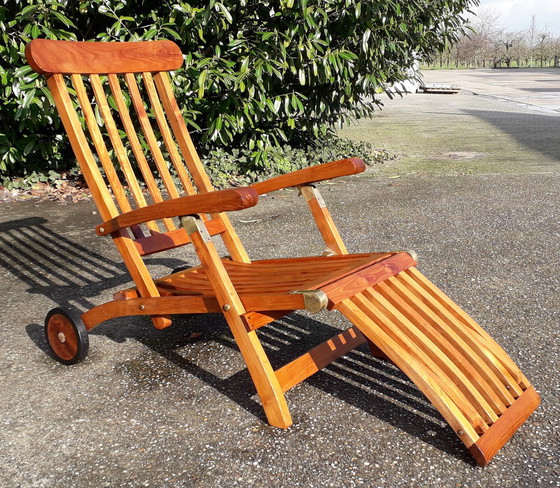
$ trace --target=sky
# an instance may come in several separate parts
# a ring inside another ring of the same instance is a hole
[[[509,31],[527,30],[530,27],[532,15],[535,15],[537,30],[543,30],[545,27],[548,32],[556,34],[560,34],[560,0],[480,0],[480,6],[473,10],[486,9],[494,9],[499,16],[498,22]]]

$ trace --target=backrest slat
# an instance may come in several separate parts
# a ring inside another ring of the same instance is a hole
[[[199,192],[206,192],[214,190],[206,173],[195,148],[183,118],[181,111],[178,106],[171,87],[167,74],[163,72],[155,80],[160,96],[162,102],[174,135],[177,142],[194,181]]]
[[[123,213],[171,198],[213,191],[213,187],[195,148],[174,95],[168,72],[180,68],[183,58],[178,46],[169,41],[115,43],[33,40],[26,46],[26,56],[32,68],[46,76],[82,171],[98,207],[103,220],[109,220]],[[112,235],[128,266],[141,282],[141,293],[154,294],[154,288],[144,268],[137,268],[141,254],[156,252],[189,243],[185,230],[177,227],[178,219],[165,218],[120,231]],[[220,235],[233,260],[248,262],[248,257],[226,214],[214,213],[200,216],[214,235]],[[132,242],[133,238],[142,243],[139,249]]]
[[[133,104],[145,138],[151,151],[151,155],[158,169],[161,178],[168,193],[171,198],[178,198],[179,194],[170,173],[153,130],[152,126],[145,108],[143,99],[140,93],[136,79],[134,75],[127,73],[125,77]]]
[[[98,107],[102,116],[118,162],[136,203],[140,207],[146,206],[147,203],[142,192],[122,141],[114,118],[106,97],[105,91],[100,80],[99,75],[90,75],[90,81]],[[159,232],[159,228],[155,222],[148,222],[147,227],[151,230]],[[113,98],[118,106],[117,97],[113,92]]]
[[[90,147],[72,103],[63,75],[59,74],[54,74],[47,79],[47,83],[52,95],[64,126],[67,132],[72,147],[77,158],[87,183],[94,197],[103,220],[109,220],[119,215],[118,211],[94,159]]]
[[[212,185],[195,148],[185,123],[184,119],[175,99],[167,73],[161,72],[154,79],[167,116],[180,149],[183,155],[185,161],[199,192],[203,192],[212,191]],[[231,256],[234,260],[244,262],[250,262],[249,257],[234,229],[227,214],[213,214],[211,218],[221,219],[227,232],[222,234],[223,241]]]
[[[76,92],[82,111],[84,115],[90,136],[93,142],[106,175],[121,211],[124,212],[131,210],[131,207],[126,196],[123,188],[108,152],[107,147],[104,141],[96,119],[82,79],[82,75],[71,75],[72,83]],[[113,131],[108,127],[108,131],[111,137]]]
[[[173,137],[157,92],[152,75],[147,72],[143,74],[144,84],[152,105],[156,120],[164,141],[165,146],[185,192],[190,195],[196,193],[189,176],[187,173],[184,162],[179,154],[176,143]],[[156,73],[156,77],[161,75]]]
[[[124,95],[121,89],[118,77],[114,76],[109,78],[109,82],[124,130],[128,138],[129,143],[150,195],[153,201],[157,203],[163,201],[163,198],[155,180],[151,169],[147,160],[129,111],[126,105]],[[171,219],[164,219],[165,225],[169,230],[173,230],[175,227]],[[96,75],[92,75],[92,82]]]

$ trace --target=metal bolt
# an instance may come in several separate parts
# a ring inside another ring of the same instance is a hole
[[[105,230],[104,227],[100,227],[99,230],[100,233],[104,233]]]
[[[232,307],[228,304],[224,304],[222,308],[224,310],[222,311],[228,312],[231,308]]]
[[[464,435],[464,431],[460,430],[456,433],[460,436]]]
[[[139,304],[139,309],[142,310],[146,309],[145,308],[145,305],[141,304],[140,306]]]
[[[511,386],[510,385],[506,385],[505,387],[507,390],[511,390]]]
[[[59,332],[57,336],[58,340],[62,343],[65,343],[66,341],[65,334],[63,332]]]

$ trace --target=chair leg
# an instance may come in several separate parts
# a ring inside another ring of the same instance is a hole
[[[245,362],[263,406],[269,424],[273,426],[286,429],[292,425],[292,420],[285,397],[277,377],[257,335],[256,331],[247,331],[246,325],[243,318],[236,314],[224,313],[226,319]]]
[[[196,218],[192,216],[184,216],[182,220],[183,225],[189,234],[222,310],[246,364],[260,398],[268,420],[271,425],[282,428],[288,428],[292,423],[286,400],[278,379],[262,346],[255,331],[251,331],[243,316],[245,310],[229,276],[203,224]]]
[[[439,411],[480,464],[485,466],[537,406],[540,400],[534,389],[504,351],[472,319],[413,267],[340,303],[338,308],[371,342],[412,380]]]

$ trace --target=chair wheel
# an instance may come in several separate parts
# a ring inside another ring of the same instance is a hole
[[[54,308],[46,316],[44,329],[45,335],[49,348],[56,360],[63,364],[68,365],[75,364],[84,360],[87,355],[89,347],[89,343],[88,332],[80,316],[77,312],[60,308]]]

